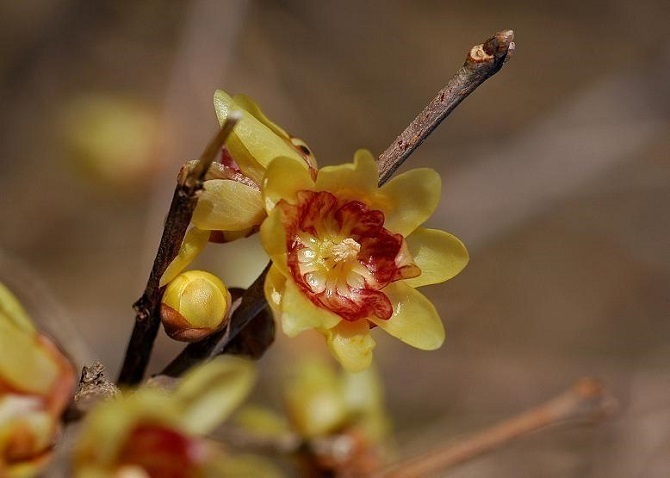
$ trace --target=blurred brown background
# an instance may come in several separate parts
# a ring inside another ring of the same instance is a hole
[[[253,96],[273,119],[310,144],[321,165],[349,161],[355,148],[366,147],[378,155],[460,67],[469,48],[501,29],[514,28],[518,47],[511,62],[460,106],[413,156],[406,167],[431,165],[443,174],[443,202],[429,224],[456,233],[469,247],[472,263],[456,280],[424,290],[437,304],[449,333],[446,345],[435,353],[418,352],[378,333],[377,357],[398,434],[399,453],[407,455],[480,428],[549,398],[585,374],[604,378],[622,403],[618,417],[599,427],[564,428],[541,434],[458,469],[451,476],[670,477],[670,122],[670,50],[665,39],[670,10],[667,0],[402,2],[216,1],[133,1],[29,0],[0,3],[0,138],[0,278],[17,289],[35,317],[66,344],[78,360],[101,359],[113,374],[118,369],[132,323],[131,305],[144,287],[180,163],[197,156],[216,127],[211,98],[216,87]],[[248,285],[265,263],[255,238],[210,250],[202,262],[232,285]],[[262,360],[268,390],[276,368],[284,364],[284,337]],[[179,348],[161,340],[155,369]]]

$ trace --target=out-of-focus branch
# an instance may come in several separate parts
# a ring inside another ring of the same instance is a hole
[[[131,337],[127,347],[123,365],[118,380],[118,385],[134,385],[142,380],[149,361],[160,323],[160,307],[161,289],[158,282],[168,266],[178,253],[198,200],[196,193],[201,189],[205,175],[239,118],[238,114],[232,113],[207,146],[200,158],[198,164],[179,180],[175,189],[161,239],[151,272],[144,292],[140,298],[133,306],[136,311],[136,319]]]
[[[421,477],[439,471],[443,471],[481,456],[524,436],[553,425],[568,422],[598,421],[610,416],[616,408],[616,401],[605,389],[601,381],[591,378],[584,378],[575,383],[572,388],[540,406],[533,408],[503,422],[459,442],[438,448],[398,464],[379,474],[377,478],[402,478]]]
[[[381,185],[389,180],[395,171],[449,114],[471,93],[485,81],[499,71],[515,49],[514,34],[512,30],[504,30],[497,33],[482,44],[472,47],[467,56],[464,64],[449,82],[383,153],[378,157],[378,163]]]

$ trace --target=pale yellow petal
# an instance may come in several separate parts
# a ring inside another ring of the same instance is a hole
[[[273,159],[282,156],[294,159],[307,169],[307,165],[300,154],[282,137],[278,135],[259,120],[251,113],[242,109],[224,92],[220,90],[215,93],[214,100],[216,112],[220,122],[226,119],[232,110],[239,110],[242,114],[242,118],[237,124],[226,142],[226,146],[244,174],[260,185],[265,169]]]
[[[393,178],[379,190],[373,205],[384,212],[386,218],[384,227],[393,232],[407,236],[432,215],[438,205],[441,194],[441,178],[436,171],[426,168],[421,168],[408,171]]]
[[[4,320],[11,321],[14,326],[17,327],[27,334],[34,334],[36,331],[30,319],[19,301],[7,287],[0,283],[0,320]]]
[[[374,318],[369,319],[388,333],[411,346],[424,350],[434,350],[440,347],[444,341],[445,337],[444,327],[434,306],[427,298],[410,286],[401,282],[394,282],[382,290],[392,302],[394,313],[387,321]]]
[[[311,329],[330,329],[336,325],[341,321],[340,317],[333,313],[312,303],[291,280],[287,280],[285,286],[283,298],[281,307],[282,311],[281,316],[282,329],[287,336],[293,337],[304,331]]]
[[[177,256],[168,266],[160,280],[159,286],[162,287],[170,282],[190,264],[194,260],[195,260],[204,249],[208,242],[211,231],[202,230],[196,227],[191,227],[186,234]]]
[[[282,215],[280,209],[273,209],[262,224],[259,232],[262,246],[270,257],[276,267],[280,268],[281,271],[288,275],[287,268],[287,261],[286,236],[284,227],[282,221]]]
[[[349,163],[333,166],[328,166],[321,168],[318,172],[316,183],[316,190],[323,191],[327,191],[335,193],[340,197],[365,200],[376,190],[378,181],[378,171],[373,155],[367,150],[361,149],[355,152],[354,163]]]
[[[230,355],[218,357],[190,371],[182,380],[172,394],[171,399],[177,401],[182,415],[180,422],[184,431],[196,434],[203,434],[211,431],[217,426],[241,404],[251,390],[256,380],[256,373],[253,363],[246,359]]]
[[[266,299],[276,317],[280,316],[281,305],[283,297],[286,282],[286,278],[274,264],[273,265],[268,272],[264,285],[264,290]]]
[[[193,224],[204,230],[213,230],[234,231],[247,229],[252,226],[261,223],[265,215],[261,192],[242,183],[230,180],[214,179],[205,182],[204,189],[201,193],[192,219]]]
[[[263,112],[260,107],[253,99],[246,95],[242,94],[235,94],[232,99],[234,103],[254,116],[259,121],[273,131],[274,133],[287,139],[289,138],[288,133],[282,128],[267,117]]]
[[[46,394],[54,387],[54,381],[58,376],[58,365],[47,349],[37,341],[35,335],[29,335],[9,322],[0,318],[0,389],[7,388],[26,393]]]
[[[354,322],[349,322],[343,320],[330,330],[322,331],[326,336],[328,345],[331,351],[340,364],[349,372],[359,372],[369,367],[372,361],[373,353],[376,343],[369,333],[369,323],[365,320],[358,320]]]
[[[309,171],[294,160],[289,158],[280,157],[274,160],[267,169],[265,178],[263,184],[263,193],[265,200],[265,206],[267,211],[271,211],[282,198],[291,203],[295,203],[296,199],[296,193],[301,190],[310,190],[314,189],[314,184]]]
[[[443,282],[455,276],[463,270],[469,261],[469,255],[463,243],[456,237],[444,231],[432,229],[418,228],[405,239],[407,243],[415,263],[421,270],[421,274],[415,278],[405,280],[404,282],[412,287],[416,287]]]

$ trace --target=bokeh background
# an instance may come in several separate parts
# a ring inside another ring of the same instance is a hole
[[[131,306],[145,285],[180,163],[197,156],[217,126],[211,99],[215,88],[252,95],[272,118],[309,143],[321,165],[348,161],[359,146],[380,154],[456,71],[469,48],[501,29],[515,29],[517,48],[513,60],[461,105],[404,166],[432,166],[443,175],[442,203],[429,225],[456,233],[469,247],[472,263],[453,281],[424,290],[438,306],[449,334],[444,348],[434,353],[419,352],[378,333],[377,359],[394,423],[401,457],[467,434],[553,396],[584,374],[603,378],[621,402],[619,415],[599,427],[567,427],[536,435],[454,471],[450,476],[670,477],[670,51],[666,40],[670,6],[666,0],[460,1],[177,1],[30,0],[0,3],[0,278],[17,290],[36,319],[52,331],[79,361],[101,359],[113,375],[117,372],[133,321]],[[230,285],[247,286],[266,262],[254,237],[234,244],[210,248],[200,264],[221,275]],[[291,365],[286,338],[279,339],[261,362],[264,380],[258,395],[272,396],[278,369]],[[161,338],[153,367],[155,371],[180,348]],[[312,350],[322,348],[308,337],[296,342]]]

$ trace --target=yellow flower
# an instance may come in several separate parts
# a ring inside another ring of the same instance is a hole
[[[217,426],[245,399],[255,380],[255,372],[251,362],[237,357],[228,356],[218,358],[191,371],[170,391],[153,388],[144,388],[127,396],[101,403],[87,415],[75,450],[74,471],[77,478],[113,478],[132,476],[153,478],[164,477],[204,477],[235,476],[232,471],[244,468],[238,459],[225,455],[221,449],[203,437]]]
[[[240,112],[242,117],[227,140],[220,162],[214,163],[209,171],[192,218],[193,227],[187,233],[178,256],[172,263],[161,279],[161,286],[167,284],[201,253],[208,242],[228,242],[255,233],[266,215],[260,188],[267,167],[274,159],[282,157],[293,161],[306,171],[315,171],[316,161],[307,145],[301,140],[291,136],[283,129],[267,118],[256,103],[245,95],[230,96],[219,89],[214,96],[214,105],[219,122],[223,124],[233,110]]]
[[[414,288],[445,281],[458,274],[468,262],[468,252],[458,239],[443,231],[418,227],[434,212],[439,200],[441,184],[439,175],[431,169],[416,169],[397,176],[379,189],[375,160],[367,150],[358,150],[353,163],[321,168],[316,178],[294,161],[278,158],[267,169],[263,190],[268,217],[261,226],[261,242],[273,262],[265,283],[266,297],[276,315],[280,317],[284,332],[291,336],[313,328],[325,336],[330,349],[341,364],[350,371],[358,371],[370,366],[375,343],[369,332],[371,328],[378,327],[408,344],[423,350],[434,350],[444,342],[444,329],[434,305]]]
[[[72,397],[75,378],[73,367],[62,353],[50,340],[37,331],[18,301],[4,285],[0,285],[0,477],[34,476],[48,459],[56,436],[60,427],[60,417]]]

